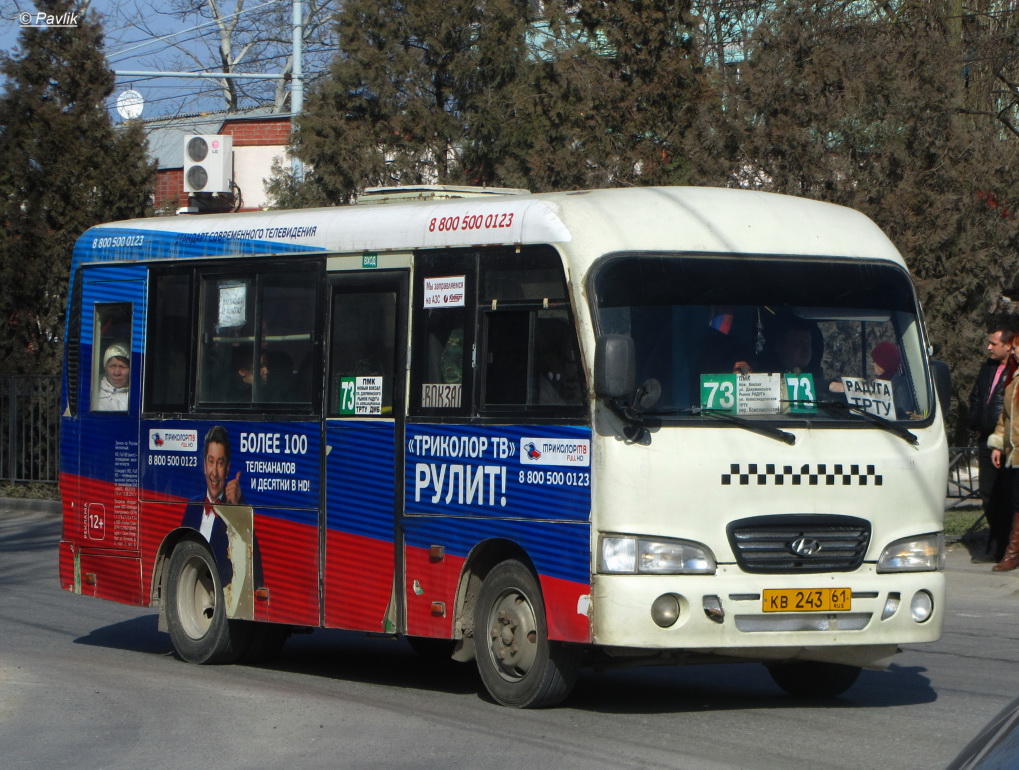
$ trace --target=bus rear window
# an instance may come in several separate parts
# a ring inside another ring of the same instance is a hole
[[[95,305],[94,312],[93,347],[93,370],[91,404],[92,411],[122,412],[128,411],[131,374],[131,331],[132,307],[130,303],[104,303]]]

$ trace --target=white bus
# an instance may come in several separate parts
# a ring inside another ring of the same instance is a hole
[[[838,695],[853,684],[861,668],[883,668],[902,644],[938,640],[945,608],[943,514],[948,452],[934,364],[911,278],[900,254],[869,218],[846,208],[774,194],[707,188],[654,188],[538,194],[486,189],[433,187],[366,194],[358,205],[324,209],[147,219],[98,225],[77,241],[70,294],[63,419],[61,583],[66,590],[154,608],[183,660],[200,663],[265,659],[279,651],[292,628],[331,627],[405,636],[418,651],[475,661],[492,699],[514,707],[548,706],[566,698],[582,666],[761,661],[784,690],[797,695]]]

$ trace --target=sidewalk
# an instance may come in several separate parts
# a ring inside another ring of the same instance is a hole
[[[971,553],[963,543],[959,542],[948,545],[946,557],[946,579],[949,604],[960,601],[964,606],[971,597],[983,600],[1013,600],[1019,593],[1019,569],[1005,572],[992,572],[993,563],[983,563],[975,564],[970,561]]]

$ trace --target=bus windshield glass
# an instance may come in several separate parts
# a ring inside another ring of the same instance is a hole
[[[657,255],[614,256],[601,264],[593,278],[597,332],[631,337],[636,361],[636,382],[662,394],[644,407],[645,413],[677,420],[715,412],[751,419],[796,421],[843,420],[870,415],[893,421],[924,421],[932,411],[932,396],[925,367],[916,301],[906,271],[890,264],[847,259]]]

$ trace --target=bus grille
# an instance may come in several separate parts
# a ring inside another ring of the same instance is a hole
[[[857,569],[863,561],[870,540],[870,523],[857,517],[830,515],[779,515],[749,518],[731,522],[727,528],[728,538],[738,565],[746,572],[754,573],[791,574],[850,571]]]

